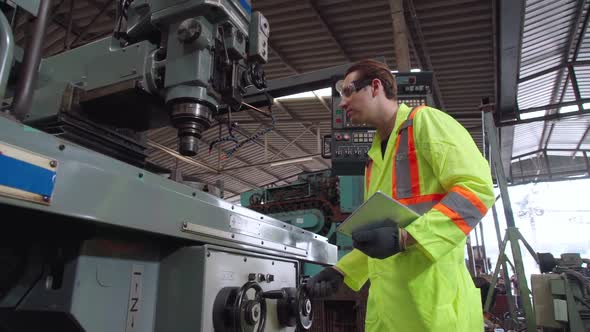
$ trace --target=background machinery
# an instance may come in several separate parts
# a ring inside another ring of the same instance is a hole
[[[550,253],[539,253],[538,257],[541,274],[531,275],[531,281],[537,326],[543,327],[543,331],[560,331],[583,332],[590,331],[590,259],[584,259],[577,253],[562,254],[558,260]]]

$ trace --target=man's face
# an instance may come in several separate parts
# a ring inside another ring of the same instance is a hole
[[[341,100],[339,107],[343,109],[348,118],[355,124],[364,124],[375,125],[372,121],[375,107],[374,106],[375,102],[372,93],[372,86],[369,84],[358,91],[354,91],[349,95],[342,93]],[[345,88],[350,86],[354,82],[359,83],[358,78],[359,74],[355,71],[346,76],[342,85]]]

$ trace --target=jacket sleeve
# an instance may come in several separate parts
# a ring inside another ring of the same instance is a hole
[[[344,272],[344,283],[353,290],[358,291],[361,289],[368,279],[368,259],[366,255],[357,249],[353,249],[352,251],[341,258],[335,266],[343,272]]]
[[[430,210],[412,223],[406,229],[418,243],[418,248],[429,258],[434,261],[445,255],[463,243],[464,239],[483,217],[494,202],[494,194],[492,185],[491,172],[487,162],[480,152],[468,131],[449,115],[434,109],[425,109],[417,113],[414,124],[414,130],[417,151],[432,169],[434,176],[442,186],[446,193],[443,199]]]

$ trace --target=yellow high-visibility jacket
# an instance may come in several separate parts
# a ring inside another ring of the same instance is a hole
[[[412,109],[401,103],[383,158],[381,151],[381,139],[378,131],[368,155],[370,159],[365,170],[365,200],[377,191],[383,191],[423,215],[404,229],[416,241],[400,253],[382,260],[370,258],[356,249],[345,256],[337,263],[337,267],[345,273],[345,283],[354,290],[359,290],[369,278],[371,283],[365,324],[366,332],[425,332],[429,331],[460,332],[479,332],[483,330],[483,319],[480,296],[465,265],[464,252],[467,234],[474,228],[494,202],[490,168],[466,129],[450,116],[436,109],[424,106]]]

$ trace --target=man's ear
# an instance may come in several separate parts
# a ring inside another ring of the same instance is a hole
[[[378,96],[380,92],[379,93],[380,89],[378,88],[382,87],[382,84],[380,80],[378,79],[373,79],[371,83],[372,91],[372,97],[374,97]]]

